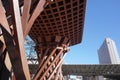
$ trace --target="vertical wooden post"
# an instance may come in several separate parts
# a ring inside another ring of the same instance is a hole
[[[45,51],[41,51],[44,52],[41,54],[44,54],[42,55],[47,54],[45,57],[44,55],[42,60],[45,59],[42,65],[40,66],[39,67],[39,68],[33,79],[34,80],[44,80],[44,79],[48,80],[52,80],[53,78],[53,80],[57,79],[55,80],[63,79],[61,74],[61,66],[64,58],[66,54],[65,54],[68,50],[68,46],[69,42],[68,38],[60,37],[53,37],[55,41],[54,41],[53,45],[52,42],[50,46],[49,44],[47,45],[48,44],[44,45],[45,46],[41,45],[41,46],[47,49]],[[50,44],[50,42],[52,39],[51,37],[51,39],[45,38],[48,40],[45,40],[47,44],[49,42]],[[39,41],[41,42],[44,43],[44,41],[42,42],[42,40]],[[52,46],[53,46],[55,47],[50,47]],[[49,51],[47,51],[48,48]],[[38,47],[40,47],[39,45]],[[50,48],[50,51],[49,49]]]
[[[12,17],[14,30],[15,34],[14,32],[14,38],[18,51],[20,55],[20,57],[22,64],[21,63],[23,70],[26,80],[30,80],[30,75],[28,67],[26,55],[25,56],[24,42],[23,32],[22,29],[23,31],[22,27],[20,13],[19,9],[19,5],[18,0],[10,0],[11,7]]]
[[[3,60],[1,65],[3,64],[4,65],[4,69],[3,70],[4,70],[4,73],[2,74],[1,75],[3,76],[4,80],[9,78],[10,72],[9,72],[11,68],[11,65],[7,51],[4,50],[6,49],[6,46],[4,41],[3,35],[0,36],[0,39],[3,42],[3,46],[1,50],[1,53],[0,56],[5,55],[4,57],[5,57],[4,61]],[[2,4],[1,0],[0,0],[0,27],[1,25],[4,26],[4,27],[8,31],[8,33],[11,33],[9,27],[5,13],[6,12]],[[1,29],[1,32],[2,32],[2,29]],[[4,54],[3,51],[5,51]],[[6,63],[6,62],[8,62]],[[4,74],[4,73],[6,73]],[[5,53],[6,52],[6,53]],[[6,54],[6,55],[5,54]],[[4,77],[5,77],[5,78]],[[1,79],[2,79],[2,78]]]

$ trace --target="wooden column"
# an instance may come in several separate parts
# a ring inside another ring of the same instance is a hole
[[[3,39],[3,37],[4,36],[0,35],[0,80],[8,80],[10,75],[10,72],[5,63],[6,56],[7,54],[7,49],[6,51],[4,44],[5,46]],[[9,65],[9,62],[8,63]]]
[[[30,15],[29,12],[30,12],[31,0],[24,0],[23,10],[22,17],[22,25],[23,31],[26,29],[28,21]]]
[[[1,76],[0,80],[8,80],[9,76],[10,76],[10,72],[9,72],[11,68],[11,64],[9,60],[9,57],[7,51],[5,51],[6,47],[3,36],[1,33],[0,38],[0,40],[3,44],[1,51],[0,49],[1,55],[0,53],[1,58],[2,62],[1,60],[2,64],[1,62],[2,70],[3,71],[0,71],[1,72],[2,72],[4,73],[0,74]],[[7,12],[5,11],[3,6],[1,0],[0,1],[0,29],[2,24],[6,30],[10,33],[11,33],[9,27],[5,13]],[[4,54],[4,58],[3,60],[3,56]],[[0,31],[2,32],[2,30]],[[7,56],[6,57],[6,55],[7,55]],[[7,63],[6,64],[6,62],[7,62]]]
[[[61,76],[60,75],[62,64],[61,64],[56,72],[55,80],[58,80]],[[60,80],[62,80],[61,78]]]
[[[40,76],[40,80],[41,80],[45,79],[43,78],[46,77],[51,67],[52,69],[53,65],[55,65],[55,62],[57,58],[59,58],[63,51],[62,48],[58,53],[58,54],[55,58],[50,64],[47,68],[47,70],[45,70],[45,71],[41,77]],[[57,66],[55,66],[55,67],[56,67]],[[54,72],[54,69],[53,70]],[[51,74],[50,73],[50,75],[51,75]]]
[[[4,6],[3,8],[1,0],[0,1],[0,23],[3,27],[4,26],[5,29],[11,34],[9,26],[7,20],[5,13]],[[5,62],[7,62],[7,64],[5,63],[7,67],[9,70],[9,72],[11,68],[11,64],[9,60],[9,56],[6,56],[6,58]],[[2,53],[5,49],[6,47],[3,36],[2,34],[0,37],[0,39],[3,43]],[[2,32],[2,31],[1,30],[1,32]]]
[[[48,80],[51,80],[52,76],[55,74],[55,70],[56,72],[58,68],[59,68],[63,61],[66,54],[64,54],[64,55],[61,60],[60,60],[55,68],[51,74],[48,78]]]
[[[55,48],[51,53],[49,57],[47,59],[42,66],[43,67],[39,67],[39,69],[37,73],[35,74],[34,79],[35,80],[37,80],[41,74],[48,62],[51,58],[53,54],[54,54],[57,49]]]
[[[23,76],[19,76],[21,75],[18,76],[15,76],[17,80],[19,79],[20,80],[20,78],[23,78],[21,80],[30,80],[30,75],[29,71],[26,57],[25,53],[24,44],[24,39],[22,26],[21,21],[20,13],[19,9],[19,5],[18,0],[10,0],[10,3],[12,15],[12,21],[13,25],[14,29],[13,27],[14,31],[14,36],[15,44],[18,50],[18,55],[15,56],[19,56],[18,57],[21,62],[22,63],[19,63],[19,67],[20,65],[21,67],[21,74],[23,74]],[[18,65],[16,65],[14,66],[18,66]],[[14,74],[16,75],[16,73]]]
[[[7,20],[5,13],[6,13],[6,12],[2,4],[1,0],[0,1],[0,24],[10,33],[11,33],[10,30]]]
[[[24,44],[24,39],[29,32],[35,20],[44,8],[44,6],[46,2],[45,0],[40,0],[32,15],[31,16],[29,22],[28,20],[29,16],[29,12],[30,8],[31,0],[24,0],[24,5],[22,17],[22,25],[21,22],[21,18],[19,8],[18,0],[10,0],[10,4],[12,20],[12,23],[14,31],[14,35],[11,35],[10,27],[9,27],[5,13],[5,11],[2,5],[2,4],[1,0],[0,1],[0,15],[1,13],[0,20],[0,24],[2,25],[2,29],[4,33],[3,33],[5,40],[5,44],[7,45],[6,47],[8,51],[10,57],[10,61],[11,60],[14,73],[17,80],[30,80],[30,76],[28,66],[26,57],[25,53]],[[18,68],[19,70],[19,71],[17,70]]]
[[[39,66],[38,70],[33,79],[34,80],[42,80],[46,79],[47,80],[51,80],[60,79],[61,66],[65,55],[66,55],[65,53],[67,52],[68,48],[67,49],[69,41],[68,38],[61,37],[59,36],[55,36],[57,37],[52,37],[48,39],[46,36],[45,41],[46,45],[42,45],[43,42],[44,44],[44,39],[42,40],[41,38],[39,42],[41,42],[41,45],[37,47],[45,48],[42,50],[45,50],[46,47],[46,51],[41,51],[43,52],[41,53],[46,56],[42,56],[43,58],[41,64],[39,64]],[[54,41],[53,41],[52,40],[56,40]],[[51,43],[51,41],[53,42]]]

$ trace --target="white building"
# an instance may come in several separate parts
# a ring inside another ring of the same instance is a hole
[[[101,64],[120,64],[120,60],[117,50],[115,43],[112,39],[108,38],[106,38],[101,46],[98,50],[99,62]],[[101,76],[99,76],[99,80],[108,80],[106,79]]]
[[[98,51],[99,61],[100,64],[120,64],[120,60],[119,57],[115,43],[112,39],[108,38],[106,38],[103,43],[101,47],[100,47]]]

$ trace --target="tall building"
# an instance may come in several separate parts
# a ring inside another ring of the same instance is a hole
[[[120,60],[119,57],[115,43],[112,39],[108,38],[106,38],[101,46],[98,51],[99,61],[100,64],[120,64]]]
[[[101,46],[98,50],[99,62],[101,64],[120,64],[120,60],[119,57],[115,43],[112,39],[108,38],[106,38]],[[99,80],[108,80],[102,76],[98,76],[99,78]]]

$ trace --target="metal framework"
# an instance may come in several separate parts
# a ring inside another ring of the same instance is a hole
[[[119,77],[120,79],[119,75],[120,77],[120,65],[119,64],[115,64],[111,65],[113,64],[106,65],[108,64],[104,65],[76,65],[78,64],[74,65],[65,65],[65,63],[62,67],[63,75],[74,75],[89,76],[99,76],[114,77]]]
[[[68,47],[80,43],[82,39],[83,28],[84,24],[85,9],[86,5],[86,0],[0,0],[0,65],[0,80],[8,80],[9,78],[12,80],[32,80],[30,79],[37,80],[63,80],[61,69],[63,59],[69,49]],[[35,50],[37,54],[37,62],[38,60],[37,68],[34,75],[33,76],[30,72],[28,64],[26,55],[25,53],[24,42],[27,35],[29,35],[36,44],[35,49]]]

